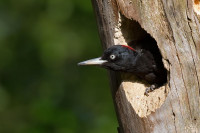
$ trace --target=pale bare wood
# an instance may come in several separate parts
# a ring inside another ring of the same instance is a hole
[[[166,85],[152,93],[147,97],[143,95],[146,86],[131,75],[121,74],[117,77],[115,72],[110,73],[113,98],[116,109],[121,132],[128,133],[200,133],[200,99],[199,95],[200,83],[200,26],[199,5],[198,1],[186,0],[92,0],[95,11],[96,14],[100,37],[104,48],[118,44],[126,44],[130,41],[143,38],[144,33],[137,29],[138,25],[139,25],[155,39],[163,57],[163,62],[166,68],[169,72],[168,77],[168,82]],[[132,19],[138,22],[127,21],[128,19]]]

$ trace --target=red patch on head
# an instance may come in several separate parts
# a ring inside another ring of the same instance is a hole
[[[126,45],[122,45],[122,46],[127,48],[133,51],[137,51],[135,49],[131,47]]]

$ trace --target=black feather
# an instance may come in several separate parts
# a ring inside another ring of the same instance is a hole
[[[120,71],[132,73],[138,77],[145,80],[149,83],[152,84],[156,84],[159,86],[163,85],[166,82],[167,78],[167,72],[163,65],[162,61],[158,55],[156,54],[151,53],[148,49],[136,49],[136,51],[134,51],[121,45],[115,45],[105,50],[101,58],[103,59],[101,60],[105,60],[109,61],[101,65],[102,67],[116,71]],[[111,59],[110,56],[113,55],[116,57],[113,59]]]

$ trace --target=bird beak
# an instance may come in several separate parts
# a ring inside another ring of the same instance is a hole
[[[107,62],[107,60],[102,60],[100,56],[99,58],[92,59],[78,63],[78,65],[102,65],[102,64]]]

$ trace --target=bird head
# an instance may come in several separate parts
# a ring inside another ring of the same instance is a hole
[[[130,65],[133,61],[137,55],[137,51],[131,47],[124,45],[115,45],[105,50],[102,56],[98,58],[92,59],[78,63],[78,65],[94,65],[102,67],[107,69],[116,70],[120,70],[122,71],[127,70]]]

